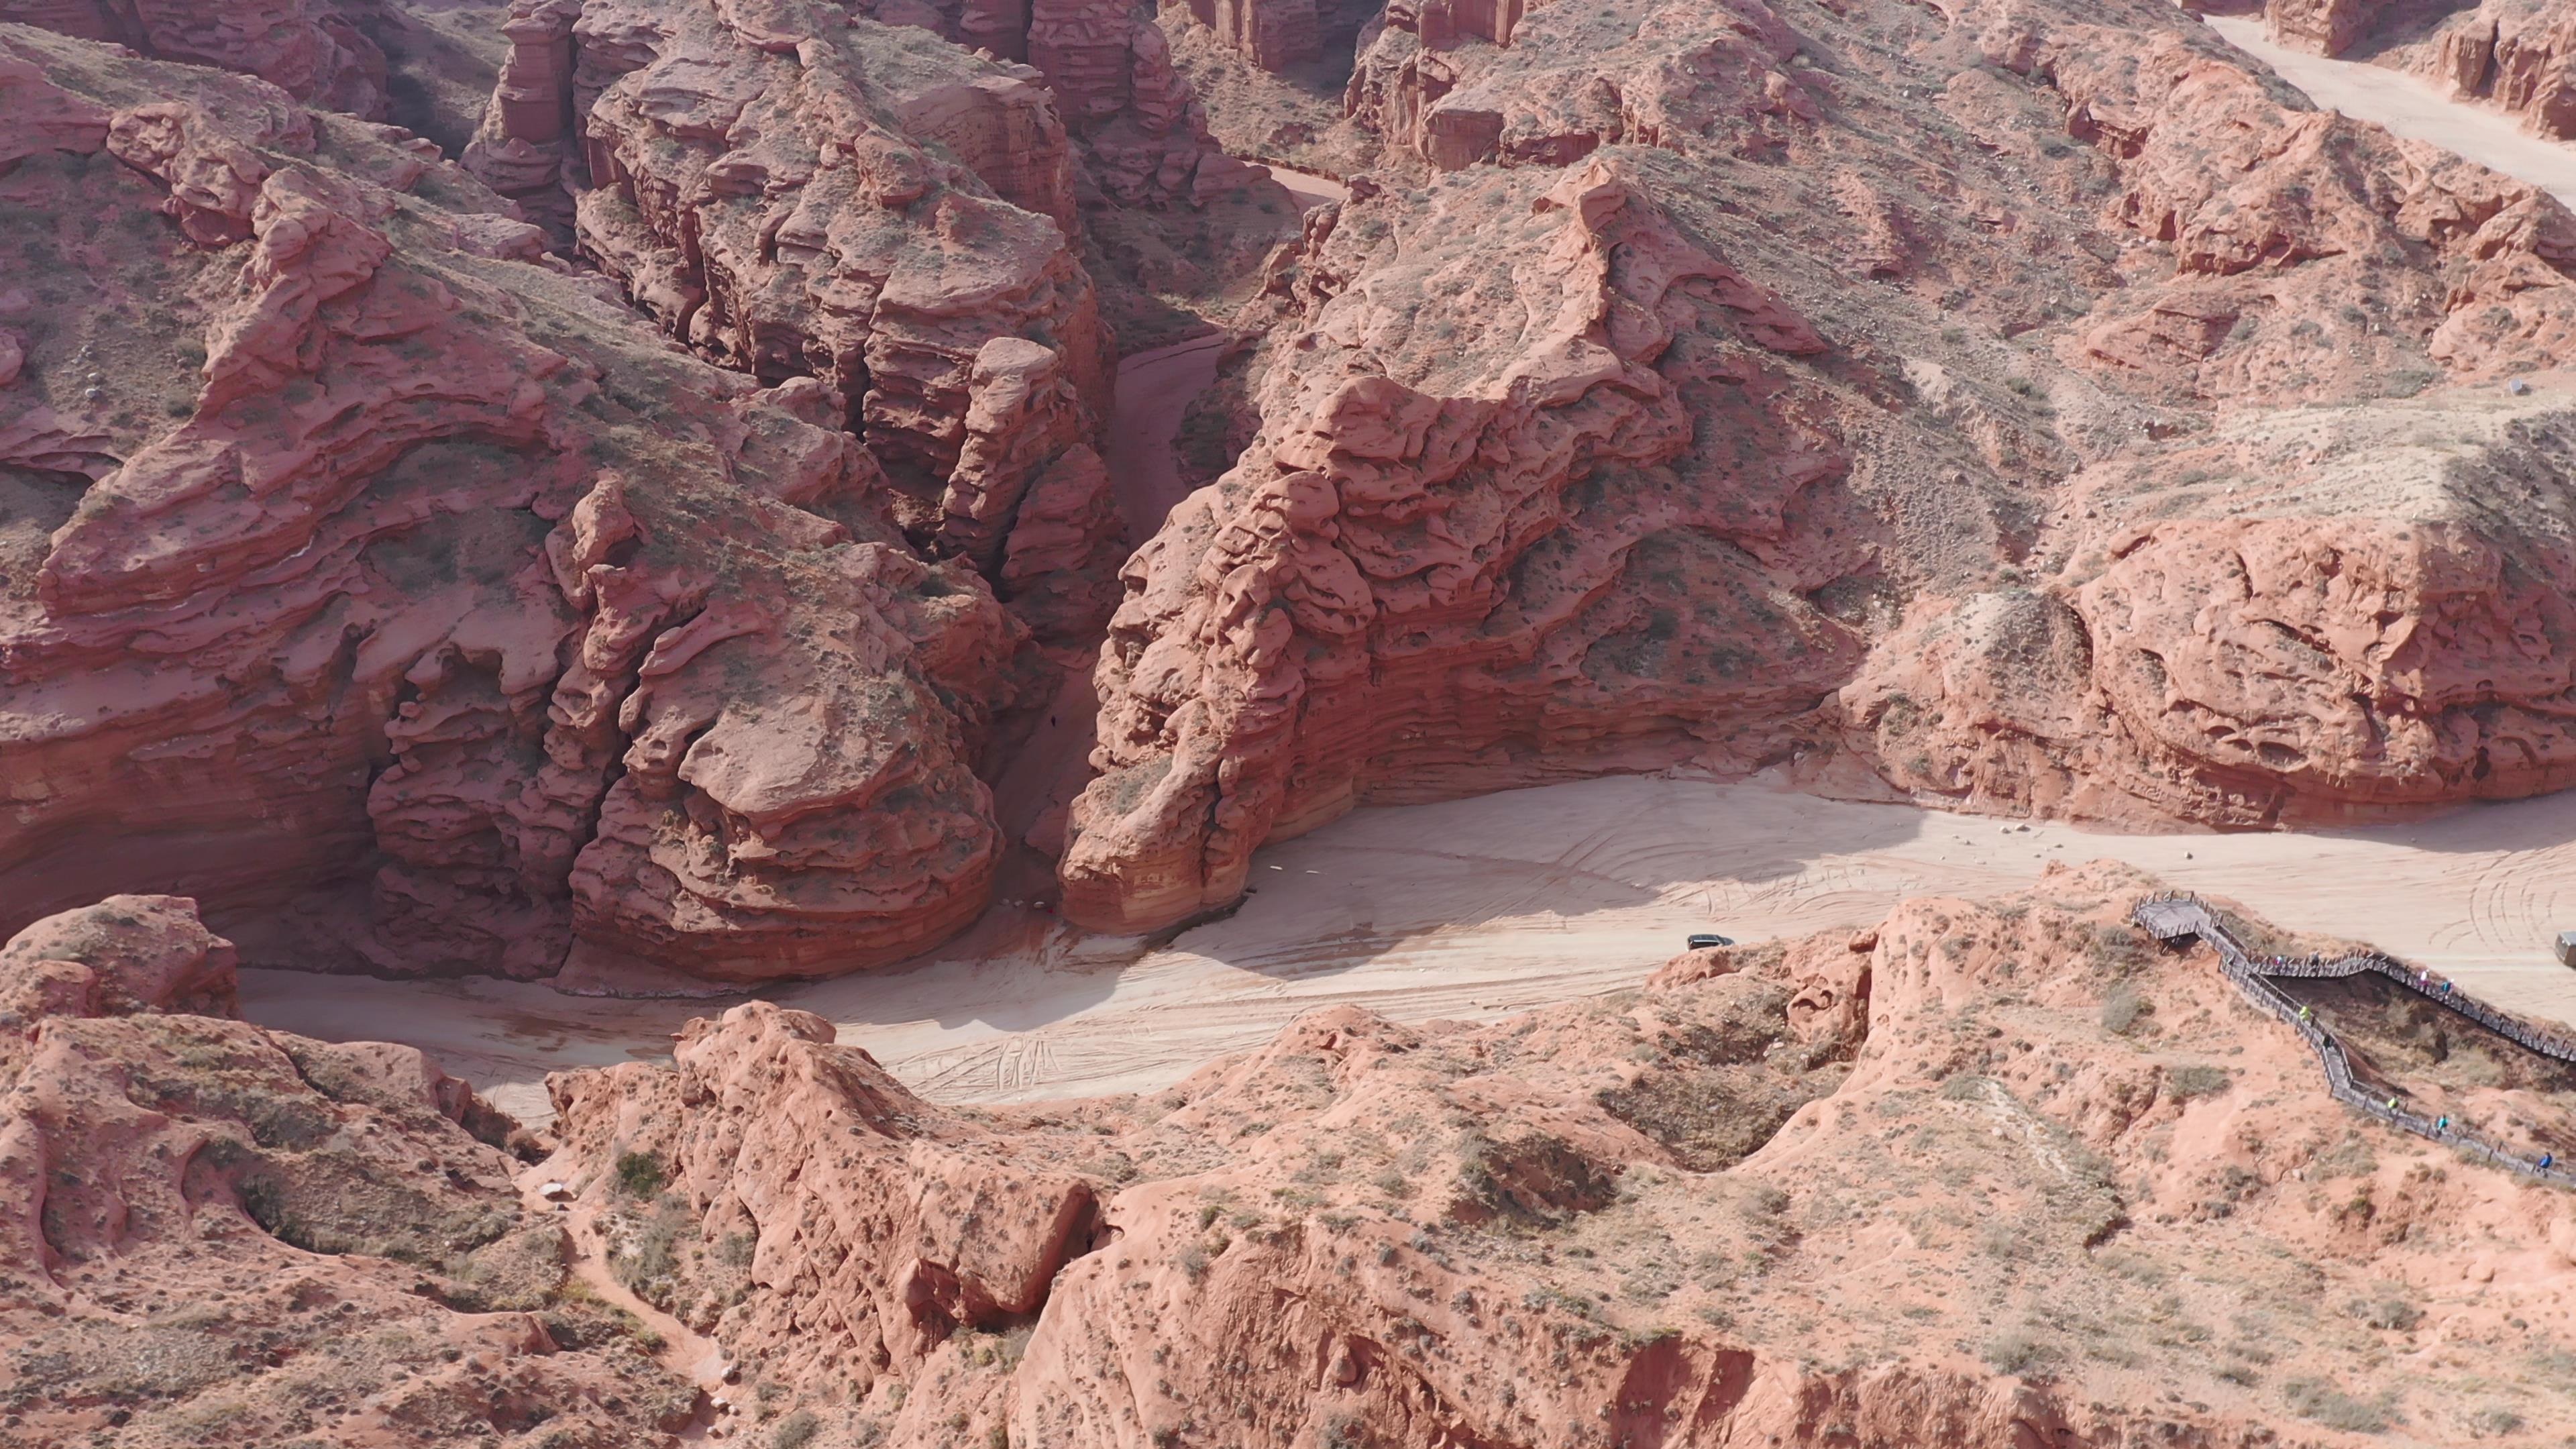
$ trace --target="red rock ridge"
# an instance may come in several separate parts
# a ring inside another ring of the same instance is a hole
[[[1139,931],[1186,918],[1236,898],[1256,845],[1326,820],[1357,803],[1703,753],[1750,761],[1787,745],[1797,721],[1858,658],[1854,636],[1785,589],[1733,540],[1775,537],[1793,497],[1843,467],[1835,439],[1805,421],[1800,389],[1778,362],[1825,347],[1805,321],[1673,224],[1619,166],[1597,162],[1513,207],[1484,192],[1423,218],[1403,240],[1443,258],[1429,270],[1444,328],[1411,332],[1364,283],[1318,303],[1262,387],[1263,436],[1219,485],[1192,496],[1127,568],[1128,589],[1099,664],[1098,777],[1075,804],[1062,872],[1067,917],[1102,929]],[[1703,446],[1721,419],[1764,445],[1713,457]],[[1333,231],[1379,232],[1381,209],[1358,200]],[[1586,476],[1621,480],[1618,505],[1579,485]]]
[[[679,355],[566,272],[492,254],[540,255],[535,227],[440,209],[301,160],[274,135],[234,135],[211,118],[228,98],[110,113],[75,89],[90,53],[67,41],[32,48],[1,95],[61,146],[9,178],[36,217],[90,208],[208,300],[201,384],[140,430],[108,387],[80,388],[66,330],[0,398],[0,461],[61,526],[33,536],[0,621],[0,751],[12,801],[0,837],[9,906],[22,920],[113,882],[192,890],[220,907],[272,959],[316,931],[380,970],[554,975],[572,958],[591,990],[641,986],[670,970],[736,979],[840,971],[909,954],[981,909],[999,842],[982,780],[995,711],[1016,699],[1018,626],[966,566],[924,564],[884,520],[875,463],[835,427],[847,404],[811,378],[770,389]],[[47,286],[101,331],[90,346],[176,350],[190,339],[175,317],[122,332],[124,274],[97,253]],[[188,236],[246,237],[229,265]],[[243,913],[293,896],[319,914]]]

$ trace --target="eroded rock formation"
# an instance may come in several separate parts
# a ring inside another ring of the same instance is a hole
[[[1751,761],[1784,747],[1798,718],[1858,659],[1854,637],[1773,579],[1742,543],[1775,534],[1797,493],[1844,466],[1834,439],[1760,406],[1794,387],[1779,360],[1823,350],[1813,328],[1653,207],[1616,167],[1596,163],[1542,192],[1501,186],[1462,192],[1403,239],[1441,259],[1414,262],[1426,309],[1404,319],[1364,285],[1322,303],[1303,327],[1294,364],[1274,367],[1264,388],[1265,435],[1218,487],[1195,494],[1136,559],[1101,665],[1100,776],[1076,805],[1063,877],[1071,916],[1117,930],[1163,925],[1234,898],[1259,842],[1329,818],[1366,794],[1606,766],[1631,749],[1699,750]],[[1762,432],[1769,447],[1695,448],[1696,416]],[[1691,719],[1729,722],[1693,743]],[[1403,371],[1371,364],[1392,343]],[[1460,368],[1457,356],[1509,360]],[[1375,219],[1356,207],[1340,227]]]
[[[261,129],[257,93],[215,73],[162,72],[176,100],[116,111],[88,91],[98,51],[16,29],[0,101],[34,149],[8,176],[11,255],[54,257],[12,304],[44,324],[16,384],[0,391],[0,464],[13,501],[0,648],[0,750],[9,798],[0,856],[16,921],[121,885],[195,891],[271,954],[329,961],[346,950],[379,970],[558,973],[610,990],[667,970],[738,979],[842,970],[907,954],[980,910],[999,844],[984,783],[995,716],[1018,696],[1017,624],[965,564],[925,564],[886,520],[877,465],[836,426],[849,404],[822,382],[794,377],[771,389],[679,354],[543,252],[536,227],[431,201],[500,203],[457,171],[292,109]],[[51,253],[55,220],[84,217],[114,243]]]
[[[2338,816],[2377,805],[2554,788],[2568,777],[2554,733],[2494,709],[2549,712],[2568,653],[2525,605],[2556,587],[2563,569],[2508,508],[2460,525],[2461,566],[2396,566],[2372,590],[2398,619],[2488,618],[2531,662],[2450,685],[2378,668],[2364,715],[2290,753],[2204,741],[2272,707],[2182,681],[2113,730],[2085,678],[2112,650],[2209,637],[2207,621],[2094,578],[2126,543],[2088,535],[2080,468],[2184,470],[2179,441],[2214,409],[2330,402],[2366,411],[2443,379],[2496,381],[2558,356],[2576,313],[2576,219],[2541,190],[2340,116],[2306,109],[2186,17],[2161,8],[1964,7],[1821,70],[1805,32],[1756,0],[1714,9],[1637,3],[1604,40],[1596,16],[1546,6],[1523,16],[1511,46],[1431,50],[1386,31],[1352,80],[1355,115],[1422,190],[1364,179],[1279,268],[1257,443],[1138,554],[1102,665],[1098,777],[1075,810],[1062,876],[1074,918],[1118,931],[1158,927],[1235,899],[1253,848],[1350,805],[1686,758],[1724,771],[1848,750],[1903,787],[2004,808],[2245,823]],[[1937,694],[1955,736],[1944,750],[1878,731],[1880,698]],[[2350,667],[2291,651],[2289,695],[2345,699]],[[2083,740],[2084,763],[2007,781],[2037,739]],[[1829,703],[1811,690],[1868,654],[1867,683]],[[2037,672],[1991,660],[1972,636],[2056,662]],[[2317,486],[2295,517],[2336,513],[2340,487]],[[1914,98],[1935,78],[1943,93],[1931,120]]]
[[[2322,1394],[2385,1393],[2349,1414],[2465,1438],[2503,1422],[2495,1396],[2428,1375],[2373,1381],[2341,1364],[2506,1329],[2576,1290],[2562,1211],[2539,1189],[2355,1119],[2323,1093],[2307,1047],[2282,1026],[2240,1011],[2207,954],[2162,958],[2123,918],[2148,881],[2100,866],[2051,872],[2011,900],[1909,899],[1873,931],[1685,956],[1636,992],[1491,1023],[1402,1026],[1345,1006],[1309,1014],[1264,1047],[1154,1095],[963,1112],[916,1098],[817,1018],[757,1002],[689,1027],[670,1067],[635,1064],[553,1077],[564,1143],[550,1164],[613,1229],[617,1273],[724,1345],[742,1370],[743,1433],[786,1421],[886,1445],[1191,1443],[1535,1446],[1638,1438],[1673,1445],[2258,1443],[2305,1436]],[[2520,1115],[2544,1133],[2565,1119],[2522,1075],[2416,1073],[2428,1057],[2382,1030],[2395,1089],[2487,1122]],[[2133,1334],[2141,1318],[2218,1319],[2244,1320],[2207,1333]],[[2560,1400],[2517,1396],[2516,1425],[2554,1433]]]
[[[8,1435],[31,1444],[88,1437],[155,1449],[201,1443],[215,1422],[237,1437],[396,1446],[526,1442],[536,1427],[598,1445],[655,1445],[689,1420],[696,1392],[651,1362],[638,1336],[570,1282],[564,1230],[521,1204],[507,1123],[414,1049],[383,1043],[328,1044],[233,1020],[231,946],[206,930],[185,898],[121,896],[36,923],[0,950],[0,1221],[0,1337],[9,1358]]]
[[[2252,825],[2464,798],[2510,798],[2563,788],[2576,776],[2576,748],[2566,724],[2576,626],[2565,601],[2576,582],[2576,528],[2557,483],[2576,461],[2576,410],[2558,391],[2238,417],[2208,443],[2145,462],[2106,463],[2073,479],[2067,517],[2055,526],[2065,568],[2039,584],[1925,607],[1844,694],[1848,714],[1893,780],[1986,807],[2120,818],[2149,813]]]
[[[710,358],[771,382],[807,375],[827,381],[849,405],[836,424],[859,436],[889,474],[899,522],[922,544],[970,556],[1050,636],[1088,635],[1102,621],[1117,542],[1090,447],[1107,403],[1109,357],[1092,284],[1078,260],[1075,165],[1060,104],[1093,123],[1093,157],[1133,118],[1124,67],[1116,94],[945,47],[914,29],[811,3],[744,11],[689,0],[534,0],[511,14],[512,58],[467,166],[539,209],[571,196],[577,242],[670,331]],[[1021,47],[1076,75],[1079,44],[1038,26]],[[1008,537],[1039,473],[1046,474],[1026,546]]]

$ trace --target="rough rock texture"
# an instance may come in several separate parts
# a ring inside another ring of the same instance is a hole
[[[2121,817],[2141,811],[2253,826],[2379,806],[2532,795],[2576,782],[2568,707],[2575,694],[2576,519],[2558,482],[2576,462],[2576,399],[2557,389],[2237,417],[2206,444],[2144,463],[2103,464],[2072,479],[2068,518],[2052,529],[2067,563],[2035,587],[1981,594],[1944,610],[1928,606],[1844,693],[1849,716],[1898,783],[1986,808]]]
[[[511,1181],[520,1164],[499,1146],[510,1126],[413,1049],[381,1043],[325,1044],[232,1021],[231,951],[181,898],[124,896],[37,922],[0,951],[0,1242],[0,1340],[10,1443],[106,1443],[132,1449],[301,1440],[381,1449],[466,1443],[660,1445],[690,1418],[695,1391],[652,1364],[631,1326],[568,1290],[563,1231],[522,1207]]]
[[[1316,0],[1191,0],[1189,11],[1196,22],[1211,29],[1219,43],[1234,48],[1262,69],[1276,71],[1316,59],[1322,50]]]
[[[2388,0],[2268,0],[2263,9],[2269,27],[2278,38],[2328,56],[2339,56],[2365,37],[2376,21],[2393,8]]]
[[[1066,451],[1086,443],[1106,409],[1109,359],[1092,284],[1077,256],[1073,162],[1055,99],[1030,68],[965,55],[912,27],[884,25],[822,4],[788,3],[755,10],[671,0],[536,0],[511,14],[512,57],[467,165],[502,190],[539,203],[572,179],[578,244],[675,335],[712,359],[768,381],[820,377],[848,401],[836,424],[861,437],[898,489],[897,519],[923,544],[972,556],[989,580],[1036,596],[1029,610],[1051,634],[1096,630],[1115,546],[1093,537],[1020,550],[1024,572],[1006,582],[1001,562],[1016,512],[1037,470],[1062,462],[1048,495],[1107,481]],[[1047,374],[1044,385],[997,381],[978,360],[995,345],[1032,354],[994,365],[1013,376]],[[1092,569],[1086,580],[1034,576],[1040,561]],[[978,394],[993,387],[1041,393],[1010,404]],[[1088,506],[1067,495],[1055,528]]]
[[[1329,818],[1369,791],[1439,789],[1439,783],[1601,766],[1632,742],[1706,719],[1785,721],[1814,706],[1858,658],[1850,633],[1778,584],[1739,542],[1777,533],[1790,499],[1843,466],[1833,439],[1759,411],[1757,400],[1788,386],[1777,360],[1823,349],[1812,328],[1643,199],[1613,166],[1594,165],[1540,195],[1462,194],[1407,239],[1439,250],[1413,262],[1444,318],[1430,330],[1390,315],[1366,287],[1327,301],[1307,323],[1298,362],[1269,374],[1264,436],[1219,486],[1193,496],[1137,558],[1101,664],[1100,777],[1078,803],[1062,875],[1074,919],[1132,930],[1183,918],[1234,898],[1260,841]],[[1734,725],[1700,747],[1751,762],[1785,746],[1786,734]],[[1694,448],[1695,413],[1765,431],[1767,447]],[[1412,386],[1369,365],[1376,347],[1409,334]],[[1501,347],[1518,354],[1485,376],[1437,360]],[[1520,765],[1514,743],[1541,740],[1549,755]]]
[[[1205,111],[1175,69],[1165,37],[1146,12],[1127,0],[860,0],[857,8],[887,23],[928,28],[963,46],[986,50],[1007,61],[1027,62],[1043,78],[1080,149],[1085,171],[1106,199],[1128,206],[1165,206],[1176,201],[1199,204],[1258,176],[1220,151],[1208,135]]]
[[[93,47],[18,28],[0,33],[2,133],[33,144],[1,182],[0,247],[23,262],[5,299],[36,341],[0,404],[6,606],[0,617],[0,897],[13,924],[119,886],[191,891],[261,954],[390,970],[554,975],[573,956],[592,988],[644,984],[655,967],[737,979],[844,970],[918,950],[982,908],[999,844],[983,780],[996,712],[1016,699],[1018,626],[965,566],[924,564],[885,520],[876,465],[835,428],[845,401],[809,377],[768,388],[681,355],[542,252],[536,228],[464,206],[501,204],[466,177],[247,81],[115,59]]]
[[[2327,1098],[2302,1042],[2240,1003],[2207,956],[2162,956],[2122,919],[2146,881],[2092,866],[2005,901],[1907,900],[1876,930],[1685,959],[1638,991],[1489,1024],[1402,1027],[1348,1007],[1309,1014],[1264,1048],[1156,1095],[971,1113],[915,1099],[817,1018],[757,1002],[685,1032],[675,1064],[558,1074],[563,1173],[620,1233],[619,1275],[721,1341],[742,1369],[744,1434],[780,1433],[793,1414],[861,1443],[1370,1445],[2327,1444],[2377,1423],[2398,1443],[2549,1442],[2571,1419],[2549,1378],[2576,1280],[2567,1210],[2554,1195],[2357,1120]],[[2433,1080],[2419,1025],[2372,1021],[2373,1070],[2484,1120],[2508,1111],[2560,1132],[2567,1110],[2524,1074],[2468,1091]]]
[[[0,0],[0,21],[31,24],[80,38],[122,44],[148,57],[241,71],[269,81],[311,105],[382,120],[389,110],[386,56],[335,0]]]
[[[2364,720],[2334,762],[2182,741],[2210,723],[2345,695],[2346,669],[2277,649],[2236,699],[2131,696],[2129,726],[2108,731],[2079,683],[2112,641],[2067,614],[2094,575],[2079,469],[2185,470],[2184,440],[2218,412],[2327,402],[2369,410],[2443,380],[2497,380],[2561,354],[2576,311],[2576,218],[2535,188],[2300,102],[2187,17],[2157,4],[1850,9],[1633,3],[1531,10],[1508,45],[1431,49],[1390,22],[1352,77],[1353,125],[1376,130],[1391,177],[1362,179],[1277,264],[1257,442],[1138,553],[1101,665],[1098,776],[1074,811],[1062,876],[1073,919],[1120,931],[1162,926],[1235,899],[1253,848],[1356,804],[1685,758],[1730,772],[1788,760],[1830,785],[1845,751],[1900,786],[2012,808],[2235,823],[2339,815],[2361,806],[2551,788],[2566,778],[2551,733],[2504,722],[2476,738],[2490,701],[2548,699],[2568,657],[2545,628],[2514,630],[2536,657],[2514,678],[2412,697],[2399,670],[2366,712],[2450,742],[2369,762]],[[1894,682],[1940,668],[1923,630],[2021,641],[2033,627],[2073,664],[2024,691],[2001,664],[1952,671],[1948,751],[1879,730],[1878,694],[1922,694],[1921,682],[1820,693],[1838,677]],[[2393,614],[2516,617],[2561,576],[2513,505],[2468,526],[2495,555],[2529,558],[2533,592],[2402,568],[2388,577]],[[2082,741],[2084,787],[1961,762],[1985,749],[2027,758],[2021,734]],[[2130,612],[2131,649],[2177,651],[2210,628],[2183,600]],[[2532,765],[2477,764],[2480,748],[2530,735]]]
[[[2280,40],[2319,52],[2409,70],[2448,88],[2455,96],[2486,100],[2516,115],[2543,135],[2564,139],[2576,135],[2576,13],[2560,0],[2485,0],[2469,5],[2435,5],[2369,0],[2274,0],[2264,11],[2272,31]]]

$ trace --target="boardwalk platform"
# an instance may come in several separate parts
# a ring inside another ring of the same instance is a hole
[[[2483,1155],[2496,1164],[2556,1185],[2576,1187],[2576,1171],[2527,1157],[2440,1120],[2407,1111],[2399,1100],[2363,1091],[2356,1081],[2344,1048],[2310,1011],[2280,987],[2275,978],[2338,978],[2361,974],[2376,974],[2535,1054],[2561,1062],[2576,1062],[2576,1035],[2526,1022],[2457,989],[2456,984],[2372,950],[2335,957],[2253,957],[2207,904],[2190,895],[2148,897],[2134,906],[2130,917],[2143,931],[2168,944],[2196,938],[2218,953],[2223,973],[2252,1001],[2296,1030],[2318,1055],[2331,1095],[2357,1110],[2414,1135]]]

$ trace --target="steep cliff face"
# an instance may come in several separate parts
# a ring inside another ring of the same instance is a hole
[[[768,388],[675,351],[543,251],[536,227],[433,202],[500,204],[459,172],[374,140],[366,127],[264,102],[260,90],[212,73],[131,67],[77,43],[12,29],[0,97],[28,150],[5,179],[19,366],[0,396],[0,462],[12,502],[0,647],[1,873],[17,920],[123,885],[193,891],[274,956],[294,937],[320,938],[310,959],[400,972],[574,973],[595,989],[641,984],[657,970],[742,979],[849,969],[916,950],[980,910],[998,846],[983,782],[995,712],[1016,698],[1019,626],[967,566],[923,563],[886,519],[880,470],[837,427],[849,405],[810,377]]]
[[[570,1280],[563,1229],[520,1203],[506,1122],[414,1049],[383,1043],[327,1044],[234,1020],[231,945],[204,929],[186,898],[122,895],[37,923],[0,950],[0,1113],[0,1221],[0,1339],[8,1344],[10,1437],[30,1443],[90,1440],[148,1449],[204,1444],[211,1423],[240,1438],[426,1449],[466,1442],[529,1444],[533,1430],[605,1446],[657,1446],[690,1420],[694,1390],[649,1361],[642,1339]]]
[[[1403,277],[1349,287],[1304,319],[1294,353],[1264,383],[1264,436],[1222,482],[1193,496],[1137,558],[1101,664],[1100,776],[1077,804],[1063,874],[1069,916],[1127,930],[1178,920],[1234,898],[1259,842],[1327,819],[1357,801],[1701,753],[1748,762],[1780,750],[1858,656],[1851,632],[1818,612],[1750,551],[1778,534],[1801,492],[1845,466],[1836,439],[1802,419],[1821,405],[1786,363],[1825,346],[1807,323],[1662,214],[1612,165],[1572,172],[1553,188],[1464,187],[1390,240],[1408,259]],[[1361,202],[1335,224],[1362,236],[1399,212]]]
[[[2576,315],[2576,219],[2539,190],[2335,115],[2308,110],[2186,18],[2155,6],[1894,12],[1825,68],[1814,35],[1850,36],[1843,18],[1746,2],[1716,9],[1638,3],[1601,16],[1548,6],[1521,16],[1509,47],[1380,42],[1353,82],[1356,123],[1377,127],[1418,189],[1367,179],[1282,264],[1256,444],[1137,555],[1102,664],[1098,777],[1077,808],[1061,874],[1074,918],[1123,931],[1163,925],[1236,898],[1253,848],[1351,805],[1685,758],[1726,771],[1850,748],[1899,785],[2000,806],[2238,822],[2342,814],[2365,803],[2555,788],[2557,764],[2508,768],[2476,741],[2390,755],[2381,784],[2275,751],[2181,766],[2176,722],[2108,730],[2083,678],[2109,642],[2079,599],[2094,573],[2052,576],[2085,552],[2083,466],[2166,467],[2215,410],[2404,397],[2439,379],[2500,379],[2556,356]],[[1875,651],[1863,678],[1920,678],[1974,638],[2049,639],[2045,678],[1984,664],[1943,686],[1977,742],[1944,752],[1879,732],[1875,684],[1830,702],[1822,687]],[[2516,585],[2408,566],[2388,576],[2406,617],[2522,612]],[[2026,732],[2121,756],[2005,785],[1979,752],[2019,757]],[[2422,702],[2425,729],[2448,738],[2523,683]],[[2500,558],[2523,555],[2509,511],[2470,526]],[[2205,625],[2161,607],[2121,628],[2193,636]],[[2312,691],[2342,698],[2338,668],[2317,668]],[[2540,630],[2541,676],[2568,656]],[[2372,710],[2418,712],[2394,687]]]
[[[2287,1029],[2242,1014],[2208,956],[2161,956],[2123,918],[2149,881],[2103,866],[2052,871],[2009,900],[1908,899],[1874,930],[1679,957],[1640,990],[1487,1024],[1399,1025],[1347,1006],[1308,1014],[1263,1047],[1154,1095],[968,1111],[922,1101],[812,1015],[754,1002],[684,1032],[673,1061],[554,1076],[563,1148],[548,1164],[610,1228],[620,1276],[725,1347],[741,1370],[746,1435],[798,1414],[827,1436],[891,1445],[1022,1444],[1459,1445],[2249,1445],[2310,1439],[2323,1402],[2352,1422],[2405,1422],[2426,1440],[2559,1431],[2564,1401],[2421,1374],[2364,1375],[2343,1367],[2378,1352],[2408,1363],[2502,1332],[2537,1355],[2561,1350],[2551,1308],[2576,1289],[2565,1211],[2500,1172],[2356,1121],[2320,1089],[2313,1057]],[[2493,1089],[2454,1108],[2564,1130],[2564,1107]],[[2186,1326],[2157,1337],[2132,1331],[2155,1316]]]
[[[1106,406],[1110,358],[1091,281],[1077,258],[1074,164],[1057,97],[1030,67],[966,55],[914,26],[884,24],[827,5],[789,4],[753,13],[700,3],[536,0],[511,15],[512,58],[466,165],[534,207],[570,195],[577,244],[673,334],[713,360],[768,381],[821,378],[849,404],[835,424],[858,436],[887,472],[901,525],[923,546],[968,556],[1052,638],[1096,630],[1116,546],[1103,534],[1030,543],[1006,571],[1004,546],[1033,479],[1046,473],[1058,518],[1031,520],[1040,532],[1099,512],[1070,489],[1106,487],[1089,446]],[[986,368],[979,360],[996,347],[1014,359]],[[1055,564],[1090,572],[1055,578]]]
[[[311,105],[378,120],[389,112],[387,60],[372,39],[334,0],[0,0],[0,23],[24,23],[89,40],[119,43],[152,58],[211,66],[257,75]]]

